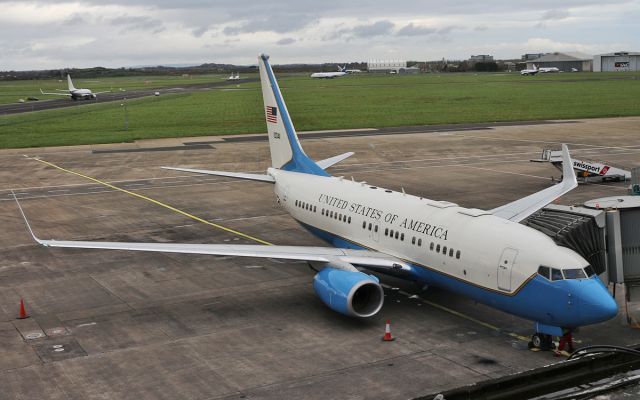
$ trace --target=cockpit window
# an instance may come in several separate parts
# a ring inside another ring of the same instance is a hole
[[[586,269],[584,269],[587,276],[590,277],[596,274],[592,266],[590,265],[589,265],[584,268]]]
[[[562,280],[563,278],[562,272],[558,269],[552,268],[551,271],[551,280],[553,281]]]
[[[583,279],[587,277],[583,269],[579,268],[575,268],[577,269],[562,269],[565,279]]]
[[[538,274],[547,279],[550,280],[550,268],[545,266],[540,266],[538,270]]]

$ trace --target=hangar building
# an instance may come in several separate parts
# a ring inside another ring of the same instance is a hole
[[[563,53],[557,52],[549,53],[535,59],[527,61],[527,68],[532,70],[534,63],[538,68],[545,67],[556,67],[561,71],[567,72],[578,71],[592,71],[593,57],[587,54],[576,52],[567,52]]]
[[[367,63],[367,68],[369,72],[388,73],[392,71],[396,73],[400,73],[407,69],[407,65],[406,61],[396,60],[389,61],[387,60],[369,60]]]
[[[593,58],[593,72],[606,72],[629,71],[640,71],[640,52],[629,52],[621,51],[619,52],[596,55]]]

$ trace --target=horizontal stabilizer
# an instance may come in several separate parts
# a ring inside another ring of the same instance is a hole
[[[234,172],[217,171],[205,170],[184,168],[166,167],[160,167],[164,169],[180,171],[200,174],[222,176],[229,177],[247,180],[259,181],[266,182],[275,183],[275,179],[271,175],[261,174],[240,173]]]
[[[563,179],[560,183],[515,201],[489,211],[491,214],[516,222],[520,222],[529,216],[561,196],[572,190],[578,186],[576,176],[573,168],[573,164],[567,147],[564,143],[562,146],[563,170]]]
[[[326,169],[332,166],[333,165],[338,163],[355,154],[354,152],[348,152],[343,154],[339,155],[323,160],[316,162],[322,169]]]

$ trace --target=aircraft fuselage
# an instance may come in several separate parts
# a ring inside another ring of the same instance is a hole
[[[270,168],[269,173],[276,179],[275,190],[281,205],[308,230],[336,247],[360,249],[372,249],[398,257],[413,266],[409,277],[404,270],[401,277],[450,290],[509,313],[550,326],[568,328],[591,324],[610,319],[617,311],[616,303],[596,274],[582,279],[548,279],[538,274],[540,266],[561,270],[584,270],[588,265],[587,261],[570,249],[558,246],[547,236],[529,227],[500,218],[478,209],[467,209],[452,203],[426,199],[340,178],[315,176]]]

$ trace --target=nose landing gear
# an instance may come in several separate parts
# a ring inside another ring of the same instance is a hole
[[[528,344],[528,349],[535,349],[545,351],[551,350],[555,348],[552,337],[551,335],[542,333],[536,333],[532,335],[531,340]]]

